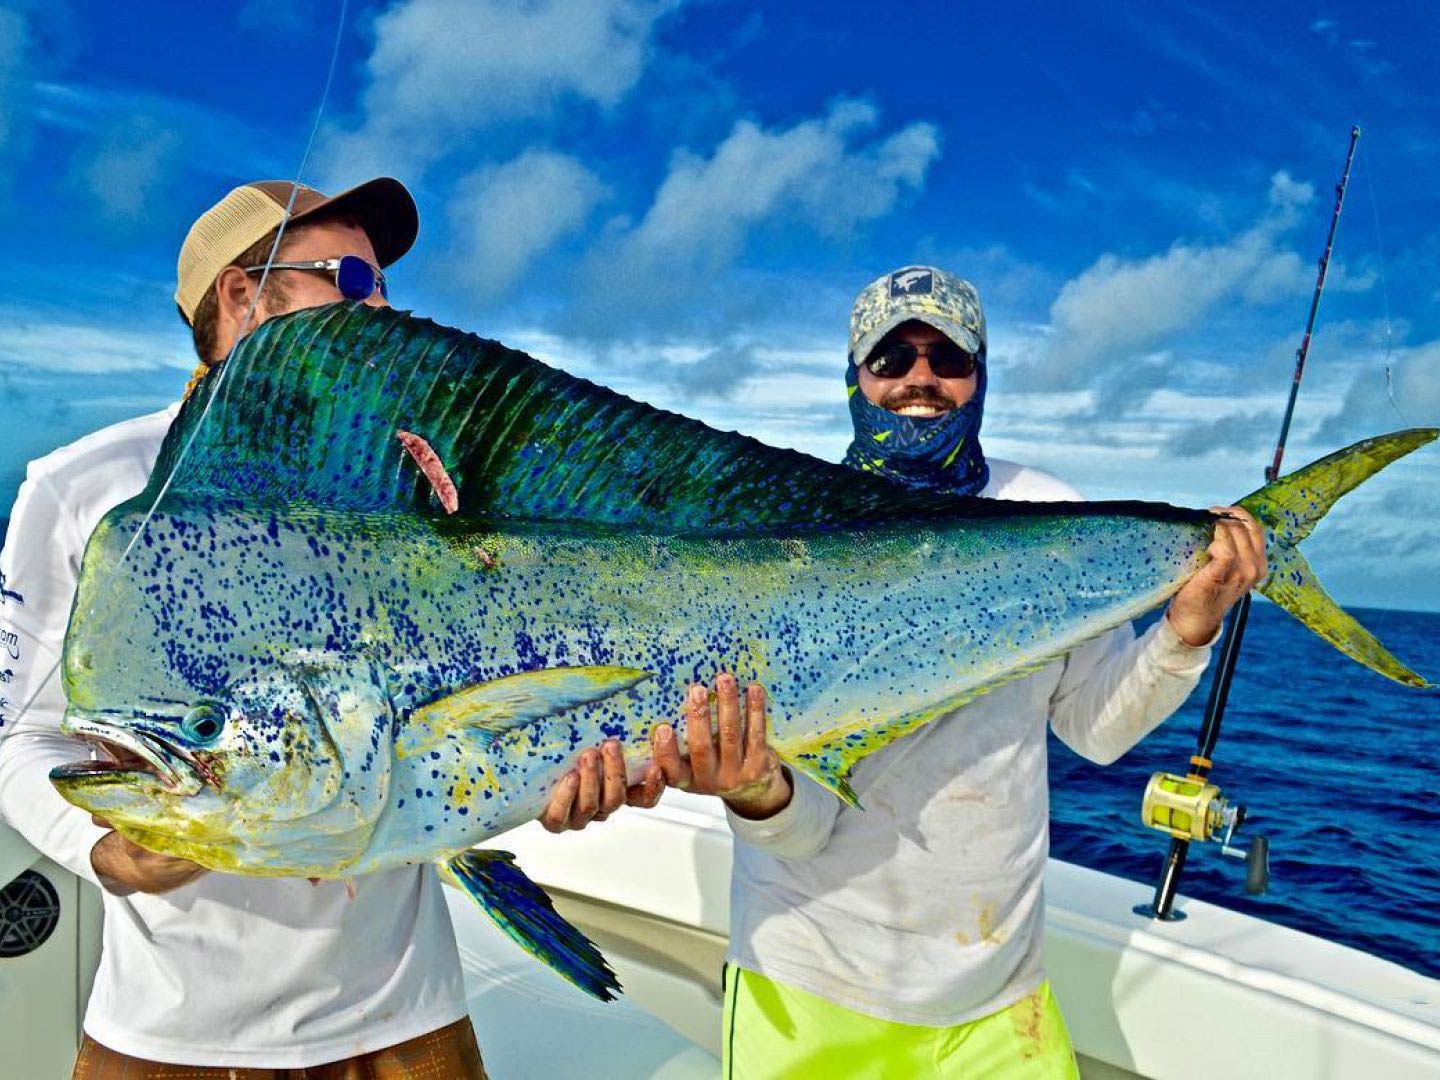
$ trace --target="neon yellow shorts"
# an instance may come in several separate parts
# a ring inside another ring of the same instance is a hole
[[[729,964],[725,976],[724,1077],[729,1080],[885,1080],[896,1078],[1016,1078],[1020,1080],[1078,1080],[1079,1074],[1068,1032],[1048,982],[1009,1008],[968,1023],[940,1028],[893,1022],[852,1011],[806,991],[784,985],[750,971]]]

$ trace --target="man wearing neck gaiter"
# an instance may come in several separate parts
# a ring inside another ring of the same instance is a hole
[[[686,703],[685,732],[719,730],[714,741],[656,731],[656,757],[669,784],[722,797],[736,838],[724,1018],[726,1078],[871,1077],[1073,1077],[1078,1075],[1070,1040],[1042,968],[1043,879],[1048,851],[1047,724],[1071,749],[1101,764],[1116,760],[1178,707],[1200,679],[1225,610],[1265,575],[1263,537],[1248,515],[1232,509],[1238,520],[1221,524],[1209,564],[1174,597],[1166,615],[1138,639],[1128,625],[1095,639],[1027,677],[1015,680],[862,760],[851,779],[864,811],[845,806],[815,783],[784,768],[764,742],[764,691],[749,686],[742,702],[734,677],[717,677],[715,719],[704,687],[693,687]],[[846,464],[939,492],[1021,500],[1078,500],[1075,490],[1037,470],[984,456],[979,437],[987,380],[985,320],[974,286],[937,269],[913,265],[886,275],[863,289],[852,311],[846,380],[855,433]],[[922,628],[908,648],[925,650]]]

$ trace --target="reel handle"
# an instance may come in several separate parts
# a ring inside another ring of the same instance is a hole
[[[1268,838],[1259,835],[1252,837],[1246,857],[1247,874],[1245,884],[1245,892],[1250,895],[1261,895],[1267,891],[1270,879],[1269,866],[1269,851]]]

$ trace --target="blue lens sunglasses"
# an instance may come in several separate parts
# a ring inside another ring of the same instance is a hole
[[[304,262],[277,262],[269,264],[269,270],[287,269],[322,273],[332,276],[337,289],[346,299],[363,302],[369,299],[378,288],[381,296],[388,301],[388,290],[385,276],[381,270],[359,256],[345,255],[337,258]],[[267,266],[262,265],[241,268],[247,273],[265,272]]]

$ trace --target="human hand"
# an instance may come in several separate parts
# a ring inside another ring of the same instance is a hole
[[[1212,511],[1228,516],[1216,520],[1214,537],[1208,549],[1209,561],[1172,598],[1166,616],[1172,627],[1188,645],[1201,646],[1214,639],[1228,610],[1267,576],[1264,529],[1248,511],[1236,506],[1212,507]]]
[[[793,793],[790,777],[768,741],[768,721],[763,687],[754,683],[746,688],[743,723],[737,679],[726,672],[715,679],[715,724],[708,692],[702,684],[691,685],[686,699],[682,750],[681,739],[670,725],[657,725],[652,737],[655,758],[667,784],[697,793],[718,795],[740,816],[755,819],[770,818],[788,805]]]
[[[590,749],[582,752],[576,766],[555,787],[539,819],[543,827],[553,833],[582,829],[592,821],[603,821],[623,804],[653,808],[664,788],[664,779],[658,767],[651,765],[637,784],[626,787],[626,769],[619,741],[610,738],[598,750]]]
[[[113,829],[93,845],[90,856],[92,867],[108,890],[122,895],[136,891],[149,894],[160,894],[174,890],[208,873],[208,869],[189,860],[150,851],[135,844]],[[110,829],[110,823],[98,817],[91,817],[96,824]]]

